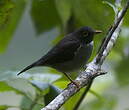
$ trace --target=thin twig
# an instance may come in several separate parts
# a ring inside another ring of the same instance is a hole
[[[112,27],[107,36],[106,39],[102,45],[101,49],[100,50],[96,59],[96,63],[99,63],[100,59],[103,55],[103,53],[108,44],[108,43],[110,40],[114,32],[120,23],[126,12],[129,6],[129,1],[127,1],[127,3],[125,7],[123,9],[121,13],[121,17],[120,15],[116,20],[117,20]]]

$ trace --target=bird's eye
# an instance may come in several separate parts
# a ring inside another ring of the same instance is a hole
[[[88,36],[88,33],[87,32],[83,32],[83,36],[86,37]]]

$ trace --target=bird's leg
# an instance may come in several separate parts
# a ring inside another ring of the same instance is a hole
[[[72,83],[75,85],[76,85],[77,88],[79,88],[79,84],[73,80],[72,79],[67,73],[63,72],[64,74],[71,82]]]

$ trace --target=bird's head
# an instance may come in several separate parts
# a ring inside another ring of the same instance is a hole
[[[76,31],[75,32],[75,36],[76,34],[77,38],[81,40],[82,42],[89,43],[93,40],[95,34],[98,34],[102,32],[103,31],[97,30],[93,30],[92,28],[88,27],[83,27],[81,28]]]

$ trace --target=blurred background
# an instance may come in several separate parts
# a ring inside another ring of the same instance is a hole
[[[115,12],[118,8],[119,11],[123,5],[124,6],[127,0],[122,0],[120,4],[116,4],[115,0],[0,0],[0,110],[39,110],[47,104],[65,88],[69,82],[62,74],[53,69],[44,67],[31,69],[19,76],[15,75],[25,67],[38,59],[46,53],[65,35],[75,30],[80,27],[85,26],[89,26],[95,29],[98,29],[104,32],[100,35],[96,36],[94,40],[95,44],[93,53],[90,61],[94,58],[101,43],[108,30],[114,22]],[[120,35],[116,44],[112,51],[104,63],[102,68],[109,73],[99,77],[95,79],[87,97],[84,100],[80,106],[79,110],[129,110],[129,76],[128,78],[129,70],[129,10],[124,18],[124,19]],[[84,90],[83,89],[64,104],[60,110],[73,110],[73,109]],[[73,78],[77,77],[74,74]]]

